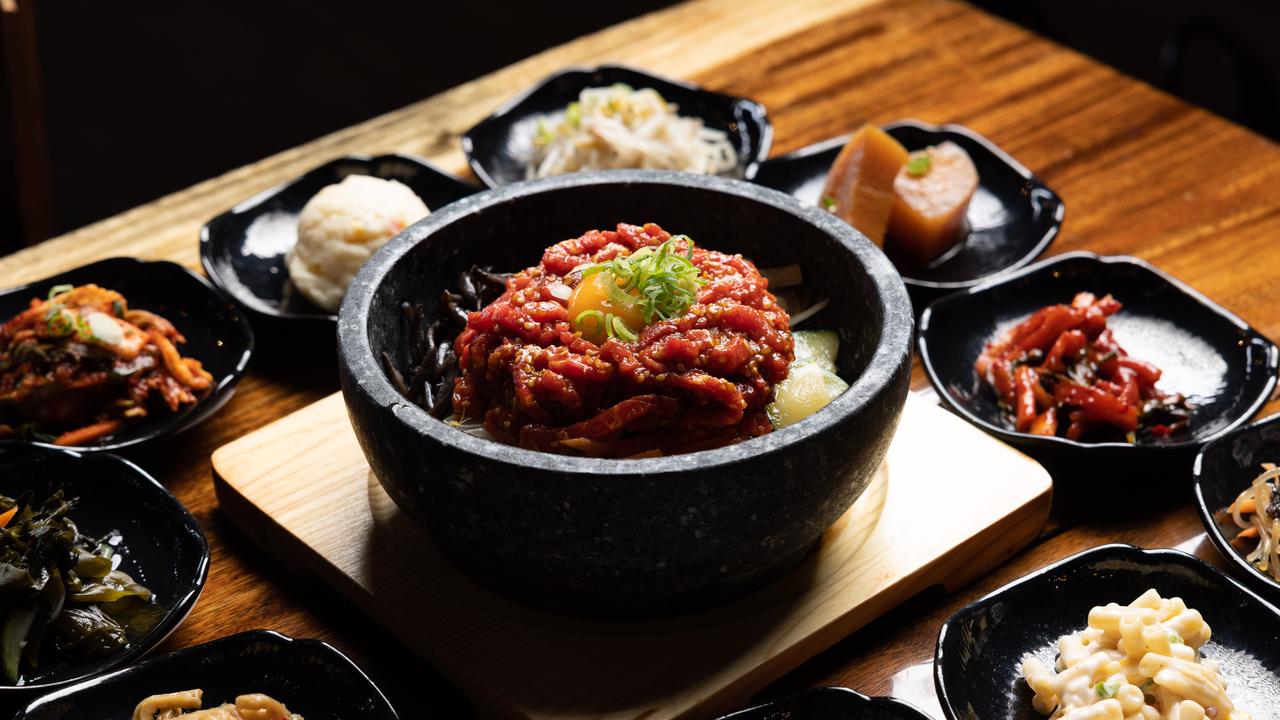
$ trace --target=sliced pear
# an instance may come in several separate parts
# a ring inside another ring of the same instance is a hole
[[[766,408],[769,419],[776,429],[796,423],[823,408],[847,389],[848,385],[838,376],[813,362],[798,361],[793,363],[788,378],[776,387],[774,401]]]
[[[795,361],[814,363],[829,372],[837,372],[835,363],[839,346],[839,337],[837,332],[828,330],[801,330],[792,332],[795,343]]]

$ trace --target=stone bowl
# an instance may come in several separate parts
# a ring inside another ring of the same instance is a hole
[[[338,332],[341,387],[357,437],[376,477],[401,509],[423,526],[459,567],[489,587],[535,605],[573,614],[615,617],[678,614],[726,601],[779,577],[804,559],[828,527],[854,503],[885,456],[908,391],[913,320],[905,285],[886,257],[857,231],[820,209],[805,206],[779,192],[735,180],[678,173],[622,170],[577,174],[510,185],[462,199],[407,229],[376,253],[352,283],[339,314]],[[688,454],[624,460],[571,457],[525,450],[471,435],[431,417],[396,391],[379,362],[384,352],[402,366],[408,352],[401,302],[422,301],[430,314],[443,288],[451,287],[458,272],[478,263],[511,272],[537,263],[546,247],[594,228],[611,229],[619,222],[656,222],[670,232],[688,234],[703,247],[744,254],[763,268],[798,263],[815,297],[829,298],[829,306],[802,326],[840,332],[839,373],[851,387],[828,406],[800,423],[736,445]]]

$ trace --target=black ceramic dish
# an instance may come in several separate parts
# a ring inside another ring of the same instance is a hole
[[[783,699],[742,710],[723,717],[720,720],[931,720],[929,716],[907,703],[896,699],[884,697],[871,698],[846,688],[828,687],[804,691]]]
[[[130,718],[137,703],[153,694],[199,688],[203,690],[204,708],[234,701],[239,694],[264,693],[287,705],[290,710],[310,720],[397,720],[398,715],[379,690],[348,658],[326,643],[316,640],[296,640],[274,632],[258,631],[236,635],[178,651],[105,676],[68,687],[33,702],[15,716],[14,720],[94,720]]]
[[[0,686],[0,700],[16,695],[42,692],[90,677],[139,659],[166,638],[185,619],[195,605],[206,581],[210,552],[203,533],[190,513],[159,483],[133,464],[110,454],[81,455],[75,452],[36,450],[12,460],[0,453],[0,492],[13,498],[29,490],[38,504],[58,489],[80,500],[69,516],[85,535],[97,536],[117,529],[123,536],[121,569],[153,591],[157,607],[163,609],[163,618],[147,635],[124,650],[93,661],[44,663],[36,672],[28,670],[22,687]]]
[[[523,94],[507,102],[462,136],[462,145],[474,172],[488,187],[497,187],[526,179],[527,162],[533,151],[532,141],[540,119],[561,116],[569,103],[575,101],[583,89],[623,83],[636,89],[653,88],[666,100],[678,106],[679,115],[699,117],[708,128],[725,130],[739,157],[738,177],[749,174],[757,163],[767,157],[772,137],[772,128],[763,106],[753,101],[706,90],[690,84],[661,78],[632,68],[606,65],[591,69],[569,69],[553,75]]]
[[[863,489],[887,448],[907,393],[912,320],[905,288],[885,256],[852,228],[819,209],[803,207],[786,195],[744,182],[682,173],[614,171],[576,174],[504,187],[462,200],[404,231],[367,262],[348,292],[339,319],[340,376],[348,409],[366,457],[393,500],[428,529],[462,568],[503,591],[554,609],[607,615],[675,612],[729,598],[763,584],[796,564]],[[613,228],[619,220],[658,222],[671,232],[688,233],[704,247],[745,254],[765,266],[799,263],[816,296],[829,298],[831,304],[805,326],[840,332],[839,372],[852,387],[820,412],[795,425],[727,448],[656,458],[616,460],[561,456],[520,449],[465,434],[406,401],[388,381],[377,358],[384,352],[403,364],[408,349],[400,302],[422,300],[430,315],[441,291],[460,270],[482,260],[504,271],[536,265],[546,246],[594,228]]]
[[[259,329],[276,327],[280,324],[315,328],[318,332],[331,333],[337,316],[313,305],[293,288],[285,264],[285,255],[295,243],[298,216],[305,205],[320,190],[353,174],[367,175],[401,182],[415,192],[432,212],[480,189],[417,158],[405,155],[391,154],[373,157],[360,155],[343,156],[324,164],[289,182],[259,193],[209,221],[201,230],[200,240],[202,264],[208,277],[248,312]]]
[[[924,369],[944,404],[971,423],[1036,457],[1053,471],[1073,462],[1075,468],[1089,467],[1088,475],[1100,477],[1111,467],[1142,470],[1130,480],[1169,481],[1149,463],[1167,462],[1185,472],[1199,446],[1246,422],[1265,402],[1274,387],[1280,354],[1275,345],[1241,320],[1192,289],[1141,260],[1127,257],[1100,257],[1086,252],[1061,255],[987,284],[936,301],[923,311],[919,328],[919,348]],[[1005,422],[992,391],[980,383],[973,366],[985,343],[1042,307],[1056,303],[1069,303],[1078,291],[1089,291],[1101,296],[1111,292],[1125,307],[1108,321],[1118,341],[1133,356],[1153,363],[1163,370],[1160,387],[1185,394],[1195,401],[1189,429],[1157,442],[1123,443],[1088,443],[1016,432]]]
[[[1022,679],[1021,662],[1032,655],[1052,669],[1057,655],[1057,640],[1063,635],[1085,628],[1090,608],[1112,602],[1127,604],[1152,587],[1164,597],[1181,597],[1189,607],[1199,610],[1212,631],[1212,639],[1201,649],[1205,656],[1220,661],[1230,695],[1237,707],[1252,713],[1255,720],[1280,720],[1280,610],[1199,559],[1176,550],[1145,550],[1126,545],[1106,545],[1080,553],[1033,573],[974,602],[951,617],[940,630],[935,659],[935,682],[942,708],[950,720],[1043,720],[1031,705],[1033,694]]]
[[[991,141],[960,125],[933,125],[910,119],[885,125],[883,129],[912,151],[951,140],[968,152],[979,172],[980,184],[966,215],[971,228],[966,240],[940,259],[924,267],[899,266],[917,311],[939,297],[978,284],[1031,263],[1046,250],[1061,228],[1065,209],[1056,193]],[[828,171],[849,137],[843,135],[761,163],[748,178],[754,182],[791,194],[805,204],[818,205]]]
[[[1245,554],[1235,549],[1230,542],[1240,530],[1225,511],[1262,471],[1261,462],[1280,463],[1280,414],[1247,426],[1207,444],[1196,458],[1193,470],[1197,506],[1208,537],[1223,555],[1236,566],[1247,583],[1274,603],[1280,603],[1280,583],[1245,559]]]
[[[6,320],[28,308],[31,299],[47,297],[49,289],[57,285],[93,283],[123,293],[131,308],[152,311],[170,320],[188,341],[178,349],[184,356],[199,360],[214,377],[214,387],[197,404],[171,414],[166,408],[154,409],[144,418],[127,423],[119,432],[89,445],[72,448],[83,452],[112,451],[130,447],[189,429],[208,418],[228,401],[247,366],[254,347],[254,336],[247,320],[235,305],[199,275],[177,264],[165,261],[146,261],[130,258],[114,258],[100,261],[32,283],[0,292],[0,318]],[[27,439],[0,440],[0,447],[11,445],[53,448],[58,446]]]

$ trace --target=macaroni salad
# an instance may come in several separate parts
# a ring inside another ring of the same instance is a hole
[[[1059,658],[1053,671],[1034,658],[1025,660],[1022,667],[1026,681],[1035,693],[1034,709],[1057,720],[1251,720],[1248,714],[1236,709],[1226,692],[1226,684],[1215,661],[1202,658],[1198,649],[1210,639],[1211,631],[1199,612],[1186,606],[1181,598],[1162,598],[1155,589],[1149,589],[1129,605],[1110,604],[1090,610],[1087,629],[1064,636],[1059,641]]]

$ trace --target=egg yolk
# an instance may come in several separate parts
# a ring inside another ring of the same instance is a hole
[[[594,342],[602,342],[609,336],[599,318],[612,316],[621,320],[629,330],[636,334],[646,326],[645,318],[637,306],[614,302],[610,297],[611,293],[609,283],[617,281],[610,272],[597,272],[581,281],[574,289],[568,301],[568,315],[575,329],[583,333],[583,337]],[[597,311],[600,315],[596,316],[592,311]]]

